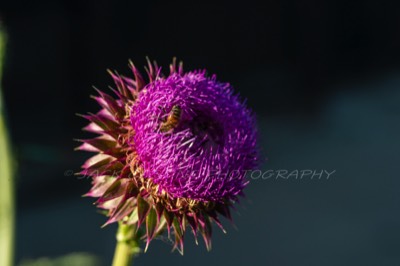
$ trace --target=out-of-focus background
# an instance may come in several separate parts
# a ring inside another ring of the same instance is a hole
[[[16,262],[43,257],[56,257],[75,252],[92,253],[106,265],[110,264],[114,248],[115,225],[100,229],[105,220],[92,205],[94,199],[80,197],[90,188],[90,180],[77,178],[72,175],[89,154],[75,152],[73,139],[88,136],[80,130],[86,123],[74,113],[94,112],[99,108],[89,96],[95,93],[91,85],[104,89],[113,84],[105,69],[115,69],[128,76],[128,59],[132,59],[138,67],[145,64],[145,56],[149,56],[163,66],[167,66],[174,55],[183,60],[186,71],[205,67],[222,81],[229,81],[256,112],[260,129],[260,145],[265,159],[262,167],[263,171],[294,170],[336,171],[329,177],[315,178],[276,177],[252,179],[246,190],[247,198],[243,199],[234,216],[238,230],[227,224],[228,234],[215,230],[212,252],[207,252],[203,244],[197,247],[188,233],[184,257],[170,252],[171,246],[160,240],[153,241],[148,252],[138,258],[136,265],[280,265],[400,265],[400,46],[400,1],[302,1],[270,0],[262,3],[225,1],[211,3],[179,1],[33,1],[23,4],[16,1],[1,1],[0,17],[6,29],[8,40],[2,85],[13,148],[17,163],[17,225]]]

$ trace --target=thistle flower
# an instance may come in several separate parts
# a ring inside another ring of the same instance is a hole
[[[146,240],[146,248],[154,237],[167,231],[169,236],[174,235],[174,248],[182,252],[185,232],[190,227],[195,237],[199,234],[203,237],[207,249],[211,249],[212,222],[224,230],[219,218],[221,215],[231,220],[230,209],[233,203],[237,201],[247,183],[245,177],[246,171],[256,167],[257,155],[255,120],[250,111],[234,92],[230,84],[217,82],[215,75],[209,78],[204,70],[184,73],[181,63],[178,67],[175,60],[170,66],[169,76],[164,76],[156,63],[148,61],[146,81],[131,61],[130,66],[133,73],[133,79],[109,71],[116,85],[116,89],[112,89],[116,98],[97,89],[98,95],[93,97],[102,108],[97,114],[82,115],[91,122],[83,130],[99,134],[95,138],[82,140],[82,145],[77,149],[97,153],[93,157],[86,161],[80,174],[93,177],[93,187],[86,195],[98,198],[96,205],[105,210],[109,218],[106,224],[117,222],[134,226],[137,232],[143,231],[142,238]]]

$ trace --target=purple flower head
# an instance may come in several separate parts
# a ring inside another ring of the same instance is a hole
[[[215,76],[209,77],[202,71],[184,73],[181,66],[177,67],[174,61],[170,68],[170,75],[163,76],[157,64],[148,62],[147,70],[148,80],[145,80],[134,65],[130,64],[134,77],[131,79],[110,71],[116,86],[114,92],[117,98],[98,90],[98,96],[93,97],[103,109],[95,114],[82,115],[91,123],[83,129],[98,135],[94,138],[81,140],[82,144],[77,149],[96,153],[83,164],[80,174],[92,177],[92,189],[85,195],[98,198],[96,205],[105,210],[109,218],[106,224],[117,222],[134,226],[147,242],[146,249],[153,238],[167,231],[169,237],[174,236],[174,248],[183,253],[183,241],[185,232],[189,226],[196,238],[199,233],[203,238],[207,248],[211,249],[212,222],[224,230],[219,218],[221,215],[231,220],[230,209],[247,183],[245,177],[246,171],[254,168],[257,161],[257,154],[255,120],[250,111],[234,92],[230,84],[217,82]]]
[[[147,85],[139,97],[131,112],[131,122],[135,132],[133,140],[139,159],[142,163],[145,178],[150,178],[158,185],[160,190],[164,190],[174,197],[181,197],[204,201],[218,201],[225,198],[233,198],[241,192],[247,182],[245,178],[246,171],[255,167],[257,157],[256,148],[256,134],[253,117],[245,106],[233,92],[232,87],[227,83],[217,82],[215,76],[210,78],[206,76],[205,71],[196,71],[184,74],[174,73],[167,77],[158,79],[154,82]],[[166,122],[174,109],[179,108],[179,116],[174,127],[167,132],[160,131],[160,125]]]

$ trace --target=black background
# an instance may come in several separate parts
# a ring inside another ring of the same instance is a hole
[[[17,260],[47,256],[54,257],[77,251],[83,251],[97,254],[107,266],[111,262],[114,245],[114,225],[100,230],[105,218],[97,214],[92,199],[80,198],[90,187],[90,180],[82,180],[68,174],[77,170],[88,154],[74,152],[74,139],[85,136],[81,129],[86,123],[74,113],[94,112],[99,108],[89,96],[95,93],[91,85],[105,90],[113,82],[105,71],[108,67],[128,75],[127,59],[132,59],[138,67],[144,65],[146,55],[163,66],[167,66],[174,55],[183,60],[186,71],[205,67],[210,74],[216,73],[220,81],[229,81],[256,112],[260,129],[260,143],[265,159],[262,170],[295,169],[337,170],[329,180],[272,178],[252,180],[246,191],[247,197],[238,208],[235,218],[238,231],[228,224],[228,235],[216,231],[212,251],[207,253],[203,245],[196,247],[188,235],[185,257],[169,253],[171,247],[161,241],[155,241],[148,252],[137,260],[137,265],[155,265],[163,262],[167,265],[243,265],[247,263],[254,265],[398,265],[400,261],[398,246],[400,239],[399,119],[400,111],[400,3],[393,1],[280,1],[274,0],[261,3],[225,1],[212,2],[164,1],[49,1],[21,3],[8,1],[0,3],[0,16],[8,36],[8,41],[3,83],[8,122],[18,166],[17,179]]]

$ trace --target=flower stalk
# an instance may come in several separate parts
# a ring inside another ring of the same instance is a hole
[[[136,233],[136,227],[132,225],[127,225],[120,222],[118,227],[117,236],[116,234],[117,243],[114,255],[113,266],[125,266],[132,265],[134,257],[138,255],[140,252],[138,237]]]
[[[12,176],[11,155],[7,130],[5,123],[1,90],[0,88],[0,248],[1,252],[0,261],[0,265],[10,266],[13,265],[14,228],[14,189]],[[0,27],[0,79],[1,81],[2,66],[5,44],[5,37]]]

